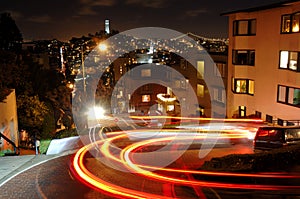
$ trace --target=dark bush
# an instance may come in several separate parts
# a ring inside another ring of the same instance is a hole
[[[251,172],[284,171],[291,171],[296,167],[300,165],[300,148],[299,144],[294,146],[287,147],[285,148],[277,149],[266,152],[251,154],[234,154],[218,158],[213,158],[209,161],[205,162],[200,169],[203,170],[219,171],[242,172]]]

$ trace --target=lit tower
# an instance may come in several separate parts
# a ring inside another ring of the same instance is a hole
[[[109,21],[107,18],[105,21],[105,30],[106,34],[110,34],[110,28]]]

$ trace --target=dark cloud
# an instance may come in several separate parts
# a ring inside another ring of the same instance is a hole
[[[126,4],[131,5],[135,5],[151,8],[163,8],[167,7],[168,3],[168,0],[126,0]]]
[[[117,3],[116,0],[80,0],[80,3],[84,5],[91,6],[112,6],[116,4]]]
[[[47,15],[42,15],[44,16],[32,16],[27,19],[28,21],[38,23],[47,23],[51,22],[51,17]]]
[[[20,12],[12,10],[3,10],[2,12],[1,10],[1,14],[3,12],[10,13],[11,17],[15,20],[17,20],[23,18],[23,14]]]
[[[196,17],[200,15],[201,14],[206,13],[209,11],[206,9],[197,9],[195,10],[189,10],[185,12],[186,16],[191,17]]]
[[[81,15],[97,15],[97,13],[93,8],[100,6],[108,7],[116,5],[117,1],[115,0],[80,0],[80,4],[83,6],[81,6],[78,14]]]
[[[81,8],[78,13],[80,15],[97,15],[97,12],[92,9],[93,8],[89,6],[85,6]]]

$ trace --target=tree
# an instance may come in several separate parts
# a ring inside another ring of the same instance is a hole
[[[21,50],[21,43],[23,40],[22,35],[14,20],[12,18],[10,14],[11,13],[2,13],[0,16],[0,49],[5,50],[17,52],[17,51]]]
[[[21,70],[20,72],[17,67],[20,60],[16,52],[20,52],[21,48],[21,44],[23,40],[22,35],[19,29],[9,13],[2,13],[0,16],[0,102],[3,102],[6,98],[7,94],[10,92],[10,88],[16,88],[15,84],[19,83],[20,79],[16,78],[15,71],[19,71],[20,77],[24,77]],[[15,90],[18,92],[18,89]]]
[[[11,77],[12,71],[14,64],[15,57],[13,53],[7,52],[0,50],[0,102],[3,102],[6,98],[9,93],[10,93],[9,84],[12,83]]]
[[[34,66],[30,63],[25,63],[24,60],[26,60],[26,56],[21,56],[24,58],[20,62],[20,58],[16,53],[8,51],[0,50],[0,92],[9,89],[16,89],[16,92],[17,96],[21,94],[28,94],[32,95],[33,91],[32,87],[32,83],[30,75],[30,66]],[[0,101],[4,99],[0,97]]]
[[[65,113],[62,117],[62,122],[64,126],[65,126],[67,130],[70,130],[72,127],[74,123],[73,118],[71,112],[67,112],[69,113]]]
[[[49,102],[45,102],[48,109],[48,113],[44,116],[44,121],[42,126],[41,137],[43,139],[47,139],[51,138],[55,135],[56,125],[54,117],[54,111],[51,103]]]
[[[11,92],[11,90],[5,87],[1,87],[0,85],[0,103],[3,102],[5,102],[5,100],[7,97]]]
[[[68,128],[70,125],[71,127],[73,122],[72,115],[71,95],[71,90],[65,85],[62,85],[58,86],[52,90],[47,92],[45,98],[50,101],[53,107],[56,124],[58,120],[63,119],[63,123],[67,124]],[[68,118],[70,119],[68,122]]]
[[[45,116],[48,112],[49,111],[45,103],[40,101],[38,97],[38,96],[21,95],[17,97],[17,101],[18,115],[19,125],[21,129],[25,129],[32,132],[35,129],[41,130],[45,117]]]

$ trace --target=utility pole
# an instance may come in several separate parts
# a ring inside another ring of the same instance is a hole
[[[82,69],[83,83],[83,91],[85,95],[86,93],[86,85],[85,72],[84,57],[84,49],[82,44],[81,49],[81,57]]]

